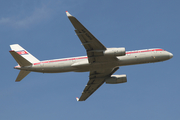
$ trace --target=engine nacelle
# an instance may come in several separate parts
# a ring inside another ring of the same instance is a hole
[[[120,48],[106,48],[108,49],[104,51],[103,54],[106,56],[123,56],[127,53],[126,52],[124,47]]]
[[[114,84],[123,83],[127,82],[127,78],[126,75],[110,75],[112,76],[106,79],[106,84]]]

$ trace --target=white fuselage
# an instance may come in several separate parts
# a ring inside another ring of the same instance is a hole
[[[17,69],[30,71],[46,73],[51,73],[70,72],[72,71],[77,72],[84,72],[89,71],[95,69],[97,70],[98,68],[101,69],[116,67],[121,66],[130,65],[147,63],[158,62],[170,59],[173,55],[169,52],[162,49],[143,49],[145,50],[127,51],[125,56],[117,56],[117,60],[109,62],[93,63],[90,64],[88,61],[88,57],[86,56],[77,57],[61,59],[57,59],[42,61],[37,63],[33,63],[33,65],[24,67],[16,66],[15,68]]]

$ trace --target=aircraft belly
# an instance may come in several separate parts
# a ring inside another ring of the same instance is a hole
[[[73,71],[76,72],[84,72],[91,71],[95,70],[93,71],[99,70],[99,71],[104,69],[117,67],[118,65],[118,61],[112,61],[110,62],[99,62],[91,63],[87,62],[88,63],[84,64],[85,62],[82,62],[82,65],[80,62],[79,64],[77,63],[71,65],[75,68],[78,68]]]

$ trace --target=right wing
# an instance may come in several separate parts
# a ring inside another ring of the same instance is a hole
[[[104,83],[106,78],[109,77],[115,72],[119,69],[119,67],[115,67],[117,68],[102,70],[104,71],[90,71],[89,81],[88,82],[82,93],[81,97],[78,99],[76,100],[80,101],[84,101],[92,94]]]

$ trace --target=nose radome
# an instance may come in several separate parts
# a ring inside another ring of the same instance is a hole
[[[171,53],[169,53],[170,58],[174,57],[173,56],[173,54]]]

